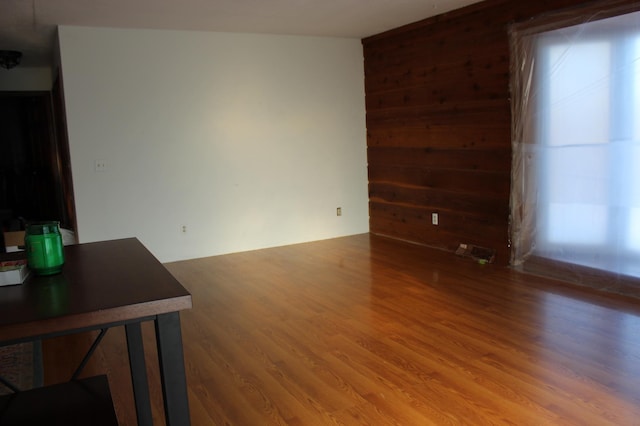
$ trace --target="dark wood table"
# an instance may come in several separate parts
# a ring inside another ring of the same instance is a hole
[[[121,325],[125,327],[132,382],[139,425],[153,425],[141,329],[141,322],[154,321],[167,425],[184,426],[190,423],[179,312],[192,307],[191,295],[136,238],[65,246],[65,264],[61,274],[45,277],[31,275],[22,285],[0,287],[0,345],[39,340],[61,335],[91,330],[102,330]]]

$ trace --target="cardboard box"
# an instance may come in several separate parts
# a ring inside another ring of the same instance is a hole
[[[24,246],[25,231],[13,231],[9,232],[4,232],[5,247]]]

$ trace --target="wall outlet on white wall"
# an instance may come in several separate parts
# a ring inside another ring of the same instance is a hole
[[[102,172],[107,171],[107,164],[106,160],[95,160],[94,164],[95,172]]]

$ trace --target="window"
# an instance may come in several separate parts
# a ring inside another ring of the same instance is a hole
[[[514,169],[512,185],[512,223],[513,263],[522,264],[532,256],[603,270],[618,274],[640,277],[640,11],[555,29],[535,30],[528,28],[524,35],[518,35],[513,61],[516,71],[513,89],[519,91],[513,100],[519,104],[514,107]]]

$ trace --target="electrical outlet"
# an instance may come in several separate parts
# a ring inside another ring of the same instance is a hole
[[[337,207],[336,211],[336,215],[339,216],[341,216],[342,215],[342,211],[341,207]]]
[[[182,233],[187,233],[187,226],[185,225],[184,224],[181,228]]]
[[[107,171],[107,164],[106,160],[95,160],[94,166],[95,170],[95,172],[102,172]]]
[[[439,223],[439,217],[438,213],[432,213],[432,225],[438,225]]]

